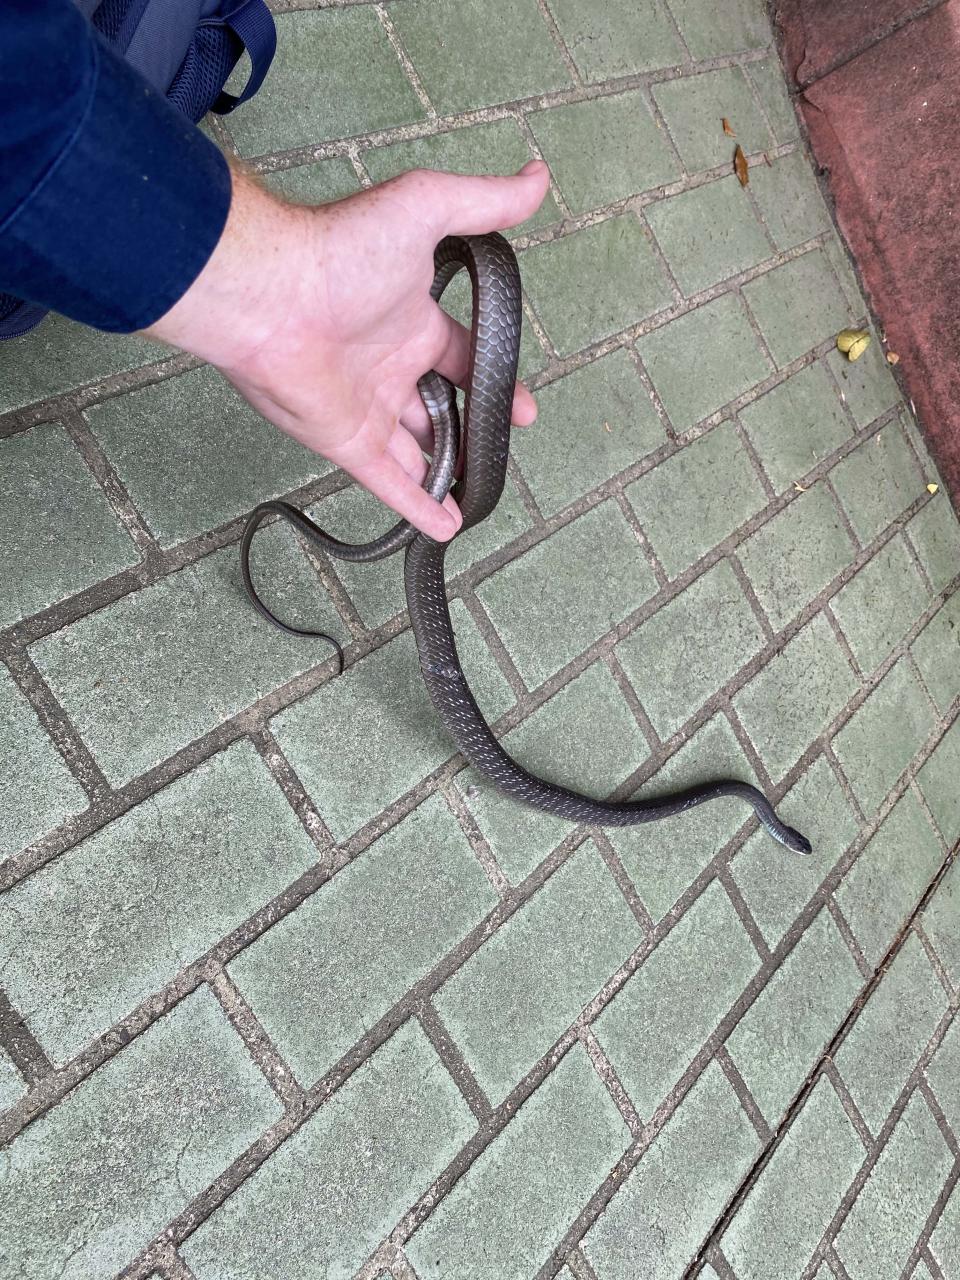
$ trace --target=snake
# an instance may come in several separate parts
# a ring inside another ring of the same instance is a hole
[[[436,541],[402,520],[376,540],[359,544],[343,542],[322,529],[295,505],[276,499],[260,503],[248,516],[240,542],[241,573],[246,590],[256,610],[277,628],[294,635],[324,638],[334,647],[344,670],[344,651],[337,641],[326,633],[295,627],[274,615],[253,584],[249,553],[255,532],[272,515],[288,522],[308,541],[333,558],[366,563],[380,560],[405,547],[404,584],[410,622],[428,695],[445,728],[467,762],[499,790],[526,805],[575,823],[607,827],[628,827],[674,817],[711,801],[733,797],[750,804],[760,825],[777,841],[796,853],[808,854],[813,850],[808,838],[781,820],[761,789],[732,778],[717,778],[666,794],[615,801],[594,798],[536,776],[509,755],[489,726],[470,689],[459,658],[447,600],[444,566],[448,543]],[[506,480],[513,398],[519,358],[522,310],[520,275],[515,252],[503,235],[493,233],[481,236],[447,236],[436,245],[431,296],[438,303],[450,280],[464,268],[472,284],[472,316],[462,426],[453,384],[431,369],[416,383],[434,430],[434,448],[423,487],[438,501],[452,491],[463,518],[459,535],[489,517],[499,502]]]

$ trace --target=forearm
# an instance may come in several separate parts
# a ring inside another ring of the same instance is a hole
[[[230,204],[231,185],[228,167],[218,149],[107,47],[69,0],[5,0],[0,6],[0,82],[4,87],[0,109],[0,289],[100,328],[125,332],[145,327],[167,312],[194,282],[221,237]]]

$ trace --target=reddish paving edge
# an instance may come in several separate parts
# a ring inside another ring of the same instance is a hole
[[[783,55],[788,74],[798,87],[808,85],[859,54],[906,23],[945,2],[945,0],[780,0],[776,17],[784,33]]]
[[[960,0],[947,1],[910,22],[804,90],[799,100],[819,165],[828,171],[839,223],[858,263],[871,303],[884,326],[890,348],[901,356],[900,370],[955,506],[960,507],[960,179]],[[798,26],[809,43],[813,21],[828,22],[826,5],[815,3],[780,7],[787,68],[797,56]],[[817,49],[829,32],[825,24]]]

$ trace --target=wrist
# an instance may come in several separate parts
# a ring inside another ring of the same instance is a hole
[[[303,278],[303,264],[314,255],[315,221],[312,210],[288,204],[264,189],[256,179],[236,164],[231,162],[232,193],[229,212],[222,235],[202,271],[179,300],[158,320],[144,331],[146,335],[181,348],[229,372],[246,366],[288,318]]]

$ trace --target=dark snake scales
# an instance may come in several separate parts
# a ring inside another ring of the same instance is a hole
[[[632,826],[681,814],[703,803],[724,797],[738,797],[752,806],[760,823],[774,838],[796,852],[809,853],[812,847],[804,836],[780,820],[766,797],[755,787],[733,779],[718,779],[662,796],[619,803],[596,800],[532,775],[508,755],[490,730],[470,690],[459,661],[447,603],[444,571],[445,547],[402,521],[376,541],[358,545],[344,543],[324,532],[294,506],[274,500],[257,506],[249,517],[241,543],[241,564],[245,586],[257,610],[275,625],[292,634],[315,636],[322,634],[289,626],[273,615],[256,592],[250,576],[249,553],[253,534],[266,517],[275,513],[292,523],[301,534],[333,557],[364,562],[379,560],[406,545],[405,574],[406,598],[424,680],[433,705],[461,753],[473,767],[504,792],[533,807],[575,822],[605,826]],[[467,530],[490,515],[501,497],[506,474],[513,395],[518,362],[521,323],[520,278],[514,251],[501,235],[447,238],[437,246],[432,297],[438,301],[450,279],[463,267],[469,272],[473,289],[473,315],[463,437],[463,475],[453,490]],[[461,442],[455,388],[432,371],[417,383],[434,428],[435,450],[425,488],[440,500],[450,488]],[[343,651],[332,637],[322,636],[336,647],[343,668]]]

